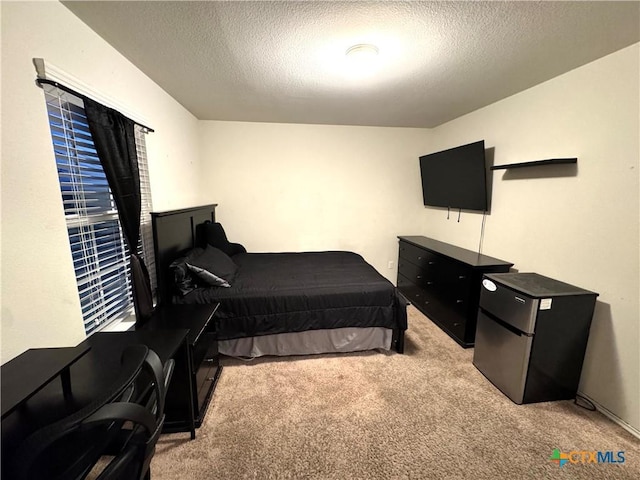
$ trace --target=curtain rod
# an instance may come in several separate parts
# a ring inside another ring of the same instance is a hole
[[[95,101],[89,97],[70,88],[63,85],[55,81],[41,78],[37,78],[36,81],[41,87],[44,83],[45,84],[54,86],[59,89],[76,96],[82,99],[87,99]],[[145,129],[149,132],[156,132],[151,128],[134,120],[130,119],[132,121],[137,125]]]

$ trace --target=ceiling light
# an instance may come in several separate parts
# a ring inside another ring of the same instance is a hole
[[[346,50],[347,68],[348,71],[351,76],[359,78],[370,76],[375,72],[378,66],[378,58],[379,50],[375,45],[369,44],[357,44],[350,47]]]
[[[375,59],[379,52],[378,48],[374,45],[368,44],[358,44],[354,45],[347,49],[346,54],[350,61],[361,62],[369,62]]]

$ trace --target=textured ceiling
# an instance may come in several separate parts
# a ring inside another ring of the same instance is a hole
[[[634,43],[640,41],[640,2],[497,2],[335,2],[331,1],[229,2],[156,2],[72,1],[63,4],[124,55],[199,119],[299,123],[417,127],[432,127],[492,103]],[[344,69],[346,48],[358,43],[374,43],[379,49],[377,72],[366,78],[351,78]]]

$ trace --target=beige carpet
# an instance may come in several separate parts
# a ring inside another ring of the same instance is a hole
[[[188,434],[162,435],[152,465],[152,478],[157,480],[174,479],[475,479],[581,478],[640,479],[640,441],[599,413],[587,411],[568,401],[516,406],[483,377],[472,364],[473,349],[464,350],[416,310],[410,307],[406,354],[367,352],[369,353],[262,359],[247,364],[228,358],[204,423],[193,442],[188,440]],[[567,464],[561,468],[549,459],[555,447],[565,454],[573,450],[625,451],[625,464]]]

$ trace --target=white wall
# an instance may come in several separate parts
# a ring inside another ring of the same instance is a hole
[[[429,143],[429,130],[414,129],[230,122],[209,121],[201,123],[200,145],[203,162],[202,189],[210,193],[210,200],[219,203],[217,217],[224,225],[230,239],[244,244],[251,251],[279,251],[348,250],[358,252],[381,273],[395,283],[397,254],[397,235],[410,234],[415,231],[414,224],[423,207],[417,158]],[[393,269],[388,268],[388,261],[394,261]]]
[[[495,171],[493,179],[493,208],[486,220],[483,253],[513,262],[519,271],[533,271],[600,293],[593,321],[580,390],[640,431],[640,360],[639,205],[640,143],[639,48],[636,44],[536,87],[433,129],[433,151],[483,139],[488,147],[495,147],[495,165],[558,157],[578,157],[577,175],[561,176],[572,170],[564,167],[537,167],[533,170]],[[471,249],[477,249],[480,238],[482,215],[463,212],[461,222],[446,219],[446,210],[428,209],[423,213],[421,233]]]
[[[32,57],[41,57],[148,119],[155,132],[147,136],[149,163],[154,209],[178,208],[200,203],[196,185],[198,180],[197,120],[174,100],[58,2],[1,2],[2,38],[2,188],[1,197],[2,255],[1,259],[2,283],[1,355],[3,363],[31,347],[74,345],[85,338],[76,287],[42,90],[36,86]]]

